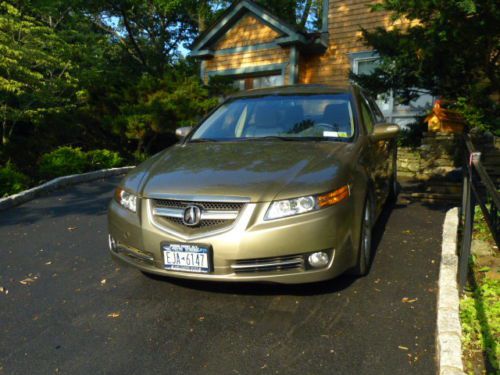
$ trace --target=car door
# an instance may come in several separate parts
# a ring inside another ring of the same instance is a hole
[[[389,192],[389,171],[390,173],[389,156],[390,146],[388,141],[384,140],[379,141],[369,141],[367,144],[368,168],[368,172],[374,184],[374,192],[377,203],[377,212],[379,212]],[[360,106],[361,114],[368,136],[373,133],[377,120],[381,120],[373,112],[368,100],[361,92],[360,94]]]
[[[382,151],[384,159],[384,182],[386,193],[389,194],[391,186],[391,180],[397,167],[396,161],[397,161],[397,139],[389,139],[384,141]],[[364,95],[372,111],[375,120],[375,124],[386,123],[385,117],[384,116],[373,98],[367,95]]]

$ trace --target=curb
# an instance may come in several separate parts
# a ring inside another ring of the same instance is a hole
[[[465,375],[463,369],[461,339],[462,335],[459,314],[459,296],[457,278],[458,267],[457,244],[458,218],[458,208],[454,208],[447,211],[443,227],[442,253],[439,276],[439,286],[437,316],[437,334],[436,340],[439,371],[439,375]]]
[[[71,175],[56,178],[38,186],[4,198],[0,199],[0,211],[16,206],[31,200],[43,194],[62,187],[103,178],[122,174],[134,168],[134,166],[128,166],[126,167],[106,169],[81,174]]]

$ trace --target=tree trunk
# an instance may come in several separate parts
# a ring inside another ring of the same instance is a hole
[[[305,3],[304,11],[301,18],[300,23],[299,25],[301,29],[305,29],[306,24],[309,17],[310,12],[312,4],[312,0],[307,0],[306,5]]]
[[[3,110],[2,129],[2,145],[5,146],[9,143],[10,138],[9,134],[11,134],[8,129],[7,118],[7,111],[6,106],[5,104]]]
[[[210,10],[207,0],[204,1],[200,1],[198,6],[197,19],[199,32],[201,33],[206,30],[207,26],[207,15],[209,14]]]

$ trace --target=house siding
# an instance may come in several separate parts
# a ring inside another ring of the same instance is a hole
[[[220,50],[251,45],[260,44],[270,42],[282,35],[272,28],[264,24],[254,16],[247,14],[240,19],[234,26],[227,31],[225,35],[218,40],[213,47],[214,50]]]
[[[351,63],[349,59],[349,53],[364,51],[371,49],[363,43],[360,30],[361,26],[366,29],[371,30],[377,27],[389,27],[389,17],[387,13],[377,12],[371,12],[369,6],[373,4],[373,1],[367,0],[354,0],[348,1],[330,0],[329,9],[328,29],[329,33],[329,46],[327,50],[323,55],[310,57],[304,56],[300,59],[299,82],[308,84],[313,83],[329,84],[338,87],[345,87],[348,83],[348,78],[351,67]]]

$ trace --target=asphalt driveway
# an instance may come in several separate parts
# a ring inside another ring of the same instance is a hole
[[[344,374],[432,374],[436,373],[435,352],[436,299],[442,228],[446,209],[402,202],[385,210],[376,227],[376,253],[371,273],[365,278],[341,277],[325,283],[302,286],[288,286],[252,284],[211,284],[147,277],[135,270],[113,264],[107,252],[106,208],[118,179],[112,178],[70,187],[0,213],[0,374]]]

